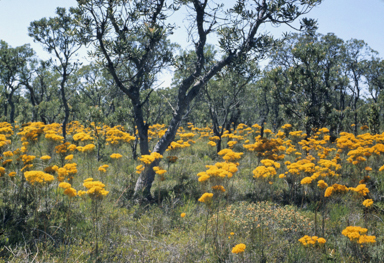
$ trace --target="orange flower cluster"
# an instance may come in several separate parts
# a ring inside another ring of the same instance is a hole
[[[58,168],[60,167],[54,166],[53,165],[52,170],[56,171],[58,175],[58,178],[57,178],[59,182],[62,182],[67,179],[68,181],[73,179],[73,175],[74,175],[78,172],[76,163],[67,163],[69,164],[65,164],[64,167]]]
[[[135,140],[135,137],[126,132],[123,131],[121,126],[116,126],[112,128],[108,128],[106,134],[106,141],[112,145],[118,145],[122,143],[122,142],[129,143]]]
[[[369,193],[369,189],[367,188],[365,184],[361,184],[356,187],[357,188],[350,187],[349,190],[353,191],[363,196],[365,196]]]
[[[367,236],[366,234],[368,230],[369,229],[358,227],[360,226],[349,226],[343,230],[342,233],[342,234],[350,239],[350,241],[355,242],[359,244],[375,243],[376,241],[376,237],[374,236]]]
[[[325,197],[329,197],[334,194],[339,193],[344,193],[349,191],[349,188],[344,185],[336,184],[333,185],[327,188],[324,195]]]
[[[260,161],[265,166],[259,166],[255,169],[253,170],[254,178],[268,178],[273,176],[277,174],[276,169],[280,168],[280,164],[272,160],[268,159],[265,159]]]
[[[77,194],[76,190],[75,189],[71,187],[71,184],[64,182],[63,182],[59,184],[59,187],[64,189],[64,194],[71,198],[72,197],[76,196]]]
[[[85,180],[84,181],[83,186],[89,190],[85,191],[81,191],[83,190],[78,191],[78,195],[81,196],[87,194],[93,199],[100,199],[107,195],[110,192],[105,190],[105,185],[99,181],[93,181],[93,178],[89,178]]]
[[[266,159],[276,160],[275,161],[284,159],[285,155],[280,153],[286,149],[283,145],[283,140],[280,138],[276,139],[260,138],[258,135],[256,138],[256,142],[253,144],[246,144],[242,146],[247,150],[251,152],[255,152],[257,157],[262,157]]]
[[[198,181],[200,182],[204,182],[211,178],[214,179],[218,179],[219,178],[223,179],[227,177],[227,178],[231,178],[235,172],[236,173],[238,169],[235,163],[225,162],[219,162],[214,165],[207,165],[208,170],[204,172],[200,172],[197,176],[199,177]]]
[[[33,185],[37,184],[40,185],[44,185],[48,183],[51,183],[54,179],[54,177],[52,175],[45,173],[41,171],[28,171],[24,173],[25,178],[29,183]]]
[[[314,236],[310,237],[312,236],[305,235],[305,236],[299,239],[298,241],[302,244],[307,247],[310,246],[315,246],[317,244],[323,245],[327,242],[326,241],[325,239],[320,237]]]

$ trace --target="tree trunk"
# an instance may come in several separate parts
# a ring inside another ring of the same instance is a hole
[[[15,106],[12,99],[9,101],[10,107],[11,105],[10,118],[10,123],[14,124],[12,123],[14,123],[15,107]]]
[[[37,120],[37,116],[35,107],[32,107],[32,116],[31,120],[32,122],[36,122]]]
[[[137,151],[138,139],[135,135],[135,139],[132,145],[131,144],[132,152],[132,157],[135,161],[136,160],[138,156],[137,155]]]
[[[163,154],[167,148],[174,139],[178,128],[182,120],[184,114],[189,104],[197,95],[202,87],[218,72],[225,66],[229,64],[234,59],[233,54],[220,61],[207,72],[203,77],[196,81],[196,76],[192,75],[188,78],[184,80],[179,88],[178,97],[178,103],[173,117],[171,120],[167,130],[163,136],[154,147],[153,152],[157,152]],[[143,197],[151,200],[150,190],[154,179],[155,172],[151,169],[145,169],[143,173],[140,174],[135,186],[135,197],[142,193]],[[137,103],[133,103],[135,111],[137,107]],[[198,75],[201,73],[201,69],[196,74]],[[137,124],[140,137],[140,128]],[[142,147],[142,143],[140,140],[140,147]],[[139,116],[135,114],[135,119]],[[150,167],[155,166],[151,164]],[[148,140],[147,143],[148,148]]]
[[[354,100],[354,125],[355,123],[354,130],[354,135],[357,136],[358,126],[358,120],[357,105],[358,100],[359,96],[359,95],[358,91],[357,94]]]
[[[65,111],[65,115],[64,120],[62,124],[62,131],[64,139],[65,142],[66,140],[66,126],[68,122],[70,110],[69,109],[68,103],[65,94],[65,85],[67,76],[66,69],[64,69],[63,77],[61,82],[61,86],[60,90],[64,107]]]
[[[135,100],[137,101],[133,101],[133,105],[135,122],[137,127],[140,141],[139,142],[141,155],[147,155],[149,154],[148,135],[148,127],[149,127],[148,123],[144,123],[143,115],[142,110],[139,99]]]
[[[235,130],[240,123],[239,121],[241,116],[241,113],[240,104],[238,103],[235,108],[232,112],[231,117],[229,123],[230,126],[233,122],[233,129]]]
[[[29,84],[25,84],[25,85],[30,92],[30,99],[32,106],[32,122],[36,122],[37,120],[37,115],[38,117],[37,110],[37,106],[36,108],[37,104],[35,98],[33,89]]]
[[[8,96],[7,97],[7,101],[10,106],[11,110],[10,111],[10,117],[9,119],[11,124],[15,123],[14,122],[15,108],[15,106],[13,100],[13,95],[14,91],[12,88],[12,90]],[[6,110],[7,112],[7,109]]]
[[[177,112],[172,119],[166,132],[160,140],[158,141],[153,150],[153,152],[157,152],[163,154],[167,148],[174,139],[178,128],[182,120],[183,113],[184,113],[188,103],[182,102],[179,105]],[[160,160],[157,160],[151,164],[142,172],[137,180],[135,187],[134,196],[144,198],[148,200],[153,200],[150,191],[155,177],[155,173],[152,168],[159,164]],[[142,142],[140,137],[140,148]],[[139,132],[140,135],[140,129]]]
[[[8,99],[4,104],[4,115],[7,120],[8,112]]]
[[[220,138],[216,144],[216,150],[218,154],[221,150],[221,145],[222,141],[221,136]]]
[[[40,117],[41,121],[46,125],[48,122],[46,118],[41,114]]]

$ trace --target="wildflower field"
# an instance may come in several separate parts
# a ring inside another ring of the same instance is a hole
[[[121,126],[112,127],[98,123],[82,124],[76,121],[68,124],[66,142],[62,136],[60,124],[45,124],[38,122],[12,125],[3,121],[0,125],[1,164],[0,169],[0,216],[2,220],[0,235],[0,262],[7,262],[329,262],[383,262],[384,204],[382,199],[384,194],[384,134],[370,134],[365,126],[361,127],[358,135],[342,131],[337,138],[331,137],[327,128],[314,130],[311,137],[287,123],[275,132],[256,125],[251,126],[241,124],[234,130],[224,132],[222,138],[213,135],[211,127],[196,127],[190,122],[179,128],[175,138],[163,155],[156,153],[136,157],[137,134],[129,134],[129,127]],[[134,196],[136,179],[156,160],[160,163],[154,167],[155,180],[151,190],[153,200],[143,201]],[[150,147],[165,134],[165,125],[149,125]],[[222,150],[216,153],[217,142],[222,144]]]

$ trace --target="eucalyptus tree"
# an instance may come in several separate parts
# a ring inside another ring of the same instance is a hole
[[[230,131],[231,129],[231,124],[233,123],[235,129],[238,124],[241,116],[241,108],[244,101],[244,98],[248,92],[249,83],[254,82],[260,72],[256,64],[251,61],[244,61],[234,66],[229,66],[218,73],[203,87],[204,100],[206,101],[213,128],[214,135],[219,137],[216,147],[218,153],[221,149],[221,139],[225,130]]]
[[[310,35],[306,34],[302,35],[292,34],[283,45],[272,52],[270,70],[266,82],[272,84],[273,95],[278,102],[282,105],[286,115],[291,117],[298,124],[302,124],[308,136],[309,136],[313,128],[319,128],[325,125],[331,125],[338,122],[331,118],[334,109],[341,110],[345,109],[344,103],[346,94],[346,90],[349,80],[347,76],[342,74],[345,67],[343,63],[345,58],[344,53],[344,42],[332,34],[323,35]],[[340,92],[340,99],[337,98],[337,92]]]
[[[276,85],[271,78],[270,72],[265,68],[260,74],[260,76],[256,82],[250,84],[248,89],[249,91],[244,98],[243,106],[244,110],[244,121],[247,125],[258,123],[261,127],[260,134],[262,138],[264,135],[265,123],[270,123],[275,133],[279,127],[280,128],[284,121],[288,121],[289,118],[282,111],[280,105],[280,101],[273,96],[274,88]]]
[[[384,105],[384,92],[383,94],[384,86],[384,60],[377,57],[373,57],[370,59],[365,61],[365,68],[366,70],[364,76],[366,80],[366,85],[368,85],[368,89],[371,96],[371,100],[372,102],[370,106],[369,113],[368,121],[369,127],[372,133],[380,133],[380,124],[384,120],[382,120]]]
[[[24,94],[31,104],[32,108],[31,113],[32,115],[30,121],[41,121],[46,124],[58,121],[58,118],[63,108],[60,98],[60,94],[56,87],[60,85],[59,79],[60,77],[58,74],[53,68],[50,61],[34,60],[31,63],[29,71],[23,71],[20,78],[20,83],[26,90]]]
[[[10,106],[10,110],[8,122],[14,123],[15,117],[15,109],[14,96],[18,91],[21,86],[20,83],[20,78],[22,74],[29,70],[29,64],[32,59],[34,52],[28,44],[14,48],[10,47],[4,40],[0,40],[0,82],[2,89],[1,96],[5,96],[4,105],[4,114],[7,118],[8,114],[8,105]]]
[[[361,101],[365,86],[364,83],[365,77],[364,77],[367,71],[366,63],[367,59],[371,58],[375,54],[377,54],[377,52],[371,49],[363,40],[352,39],[346,42],[346,55],[345,62],[347,69],[348,74],[350,81],[349,89],[352,94],[353,99],[352,101],[352,105],[354,120],[354,132],[357,136],[358,123],[359,103]]]
[[[365,61],[365,65],[366,71],[364,75],[365,79],[366,79],[370,94],[375,103],[379,103],[379,98],[382,94],[384,90],[384,60],[376,57],[372,57],[371,59]]]
[[[134,119],[139,133],[141,154],[149,154],[148,141],[148,125],[143,114],[143,108],[148,102],[153,91],[152,87],[159,72],[170,63],[172,56],[172,46],[166,38],[172,28],[164,23],[165,17],[164,11],[165,7],[164,1],[78,1],[78,8],[71,10],[76,13],[83,28],[84,41],[95,44],[96,51],[92,55],[103,63],[113,78],[117,87],[128,96],[132,103]]]
[[[180,85],[181,81],[185,79],[193,73],[195,69],[194,64],[196,63],[197,57],[195,50],[184,49],[179,52],[175,57],[173,65],[174,71],[171,86],[176,92],[174,92],[175,96],[173,97],[172,104],[173,104],[172,109],[177,105],[177,91]],[[183,120],[191,122],[195,124],[202,124],[206,125],[210,117],[208,107],[204,93],[200,93],[194,98],[193,103],[189,104],[183,116]],[[205,65],[201,72],[207,72],[210,68],[217,60],[218,55],[218,51],[214,45],[208,44],[204,46],[204,59]]]
[[[107,70],[94,63],[89,63],[91,64],[82,66],[73,76],[74,85],[78,94],[76,105],[82,105],[82,109],[77,111],[76,115],[83,116],[76,119],[82,119],[86,118],[90,121],[100,122],[104,122],[106,118],[115,112],[117,101],[123,94],[116,86]]]
[[[377,92],[382,91],[384,91],[384,59],[381,59],[376,57],[372,57],[370,60],[366,61],[366,66],[367,70],[365,76],[367,80],[370,89],[371,94],[372,92],[371,90],[375,90],[377,91],[373,94],[372,93],[372,98],[377,102]]]
[[[55,17],[49,19],[45,18],[30,23],[30,27],[28,29],[30,37],[33,37],[34,41],[41,43],[46,50],[55,57],[53,68],[60,74],[61,79],[60,84],[60,92],[62,103],[64,107],[64,119],[62,125],[62,130],[64,138],[66,138],[66,125],[68,121],[70,113],[70,109],[66,92],[68,80],[68,77],[77,70],[79,63],[75,58],[76,52],[80,49],[81,45],[78,39],[78,34],[77,25],[72,14],[68,12],[67,13],[65,8],[57,8]]]
[[[341,130],[345,130],[351,124],[347,122],[347,109],[350,105],[351,97],[348,91],[349,80],[347,67],[345,63],[346,53],[346,46],[344,41],[332,33],[329,33],[325,35],[319,35],[318,43],[324,47],[325,55],[321,63],[320,68],[322,72],[321,82],[325,85],[326,91],[324,94],[326,103],[328,106],[328,117],[325,117],[324,125],[328,125],[330,129],[330,133],[333,139]]]
[[[84,28],[83,36],[88,36],[88,40],[96,45],[98,51],[95,55],[103,58],[105,65],[109,70],[119,88],[131,99],[134,110],[134,115],[140,138],[140,148],[141,154],[148,154],[147,125],[143,120],[142,107],[148,101],[150,92],[143,94],[143,91],[150,89],[156,74],[169,64],[172,53],[170,49],[170,44],[167,40],[169,34],[173,33],[174,26],[167,23],[167,15],[172,12],[178,12],[181,5],[189,10],[189,16],[185,19],[191,22],[187,29],[194,46],[195,60],[192,64],[191,74],[180,80],[177,84],[178,93],[176,104],[173,108],[173,116],[164,135],[156,144],[152,151],[162,154],[174,138],[185,113],[189,106],[209,80],[234,61],[243,59],[251,56],[258,60],[273,43],[273,38],[265,33],[260,33],[261,25],[268,23],[275,25],[290,24],[322,1],[320,0],[280,0],[276,1],[258,0],[250,1],[240,0],[235,3],[233,7],[225,11],[222,4],[216,4],[212,1],[187,0],[168,3],[164,0],[149,1],[104,0],[78,0],[78,8],[72,11],[77,13],[79,22]],[[150,198],[150,191],[155,175],[152,167],[158,164],[157,160],[145,169],[136,182],[135,194],[143,193],[144,197]],[[216,34],[223,57],[205,70],[206,62],[204,51],[208,39]],[[313,20],[302,19],[302,27],[312,28],[316,25]]]

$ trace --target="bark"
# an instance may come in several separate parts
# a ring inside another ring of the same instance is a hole
[[[355,123],[354,130],[354,135],[357,136],[358,126],[358,120],[357,105],[358,101],[360,98],[359,78],[357,75],[357,74],[353,68],[352,70],[354,81],[356,91],[354,101],[354,125]]]
[[[7,119],[8,113],[8,102],[3,103],[5,104],[4,107],[4,115]]]
[[[10,118],[10,123],[14,124],[12,123],[14,123],[15,107],[13,100],[12,99],[9,101],[10,107],[11,105]]]
[[[137,159],[138,155],[137,156],[137,151],[138,139],[136,135],[136,129],[134,124],[133,127],[133,134],[135,137],[135,139],[131,144],[132,157],[135,161]]]
[[[36,122],[37,120],[37,111],[36,107],[37,105],[37,101],[35,97],[35,93],[34,92],[33,87],[30,86],[29,83],[23,83],[28,90],[29,90],[30,94],[30,99],[32,106],[32,122]],[[43,120],[44,124],[47,124],[44,122]]]
[[[70,110],[69,108],[67,99],[65,93],[65,84],[67,79],[67,75],[66,68],[63,69],[63,73],[62,80],[60,86],[60,91],[64,107],[65,115],[62,125],[62,131],[64,139],[65,142],[66,140],[66,126],[68,122]]]
[[[132,157],[135,161],[136,160],[138,156],[137,153],[137,149],[138,141],[137,136],[131,146],[132,153]]]
[[[220,139],[217,141],[216,146],[216,151],[218,154],[221,150],[221,146],[222,140],[220,136]]]
[[[216,112],[215,111],[212,105],[211,107],[210,105],[209,110],[210,114],[213,125],[213,129],[214,135],[219,137],[219,141],[216,144],[216,150],[217,154],[220,150],[221,152],[221,143],[222,139],[221,136],[222,136],[226,121],[228,113],[228,111],[225,112],[227,112],[224,118],[224,123],[221,125],[222,127],[220,132],[219,127],[219,123]],[[207,96],[209,101],[212,101],[209,95],[207,91]]]
[[[235,108],[232,113],[230,119],[229,124],[230,126],[233,122],[233,129],[235,130],[240,123],[241,112],[240,105],[241,104],[237,103]]]
[[[45,124],[49,123],[48,122],[46,118],[45,118],[43,114],[41,114],[40,117],[41,121]]]
[[[142,108],[139,101],[137,99],[133,106],[134,110],[135,121],[137,128],[140,140],[139,142],[141,155],[145,155],[149,154],[148,135],[148,127],[149,127],[147,123],[144,123]]]
[[[9,103],[10,109],[10,115],[9,119],[10,123],[12,123],[13,125],[14,121],[15,109],[15,105],[13,101],[13,98],[14,90],[15,89],[11,88],[11,93],[6,96],[7,100],[8,105]],[[5,108],[5,116],[7,116],[7,105]]]

